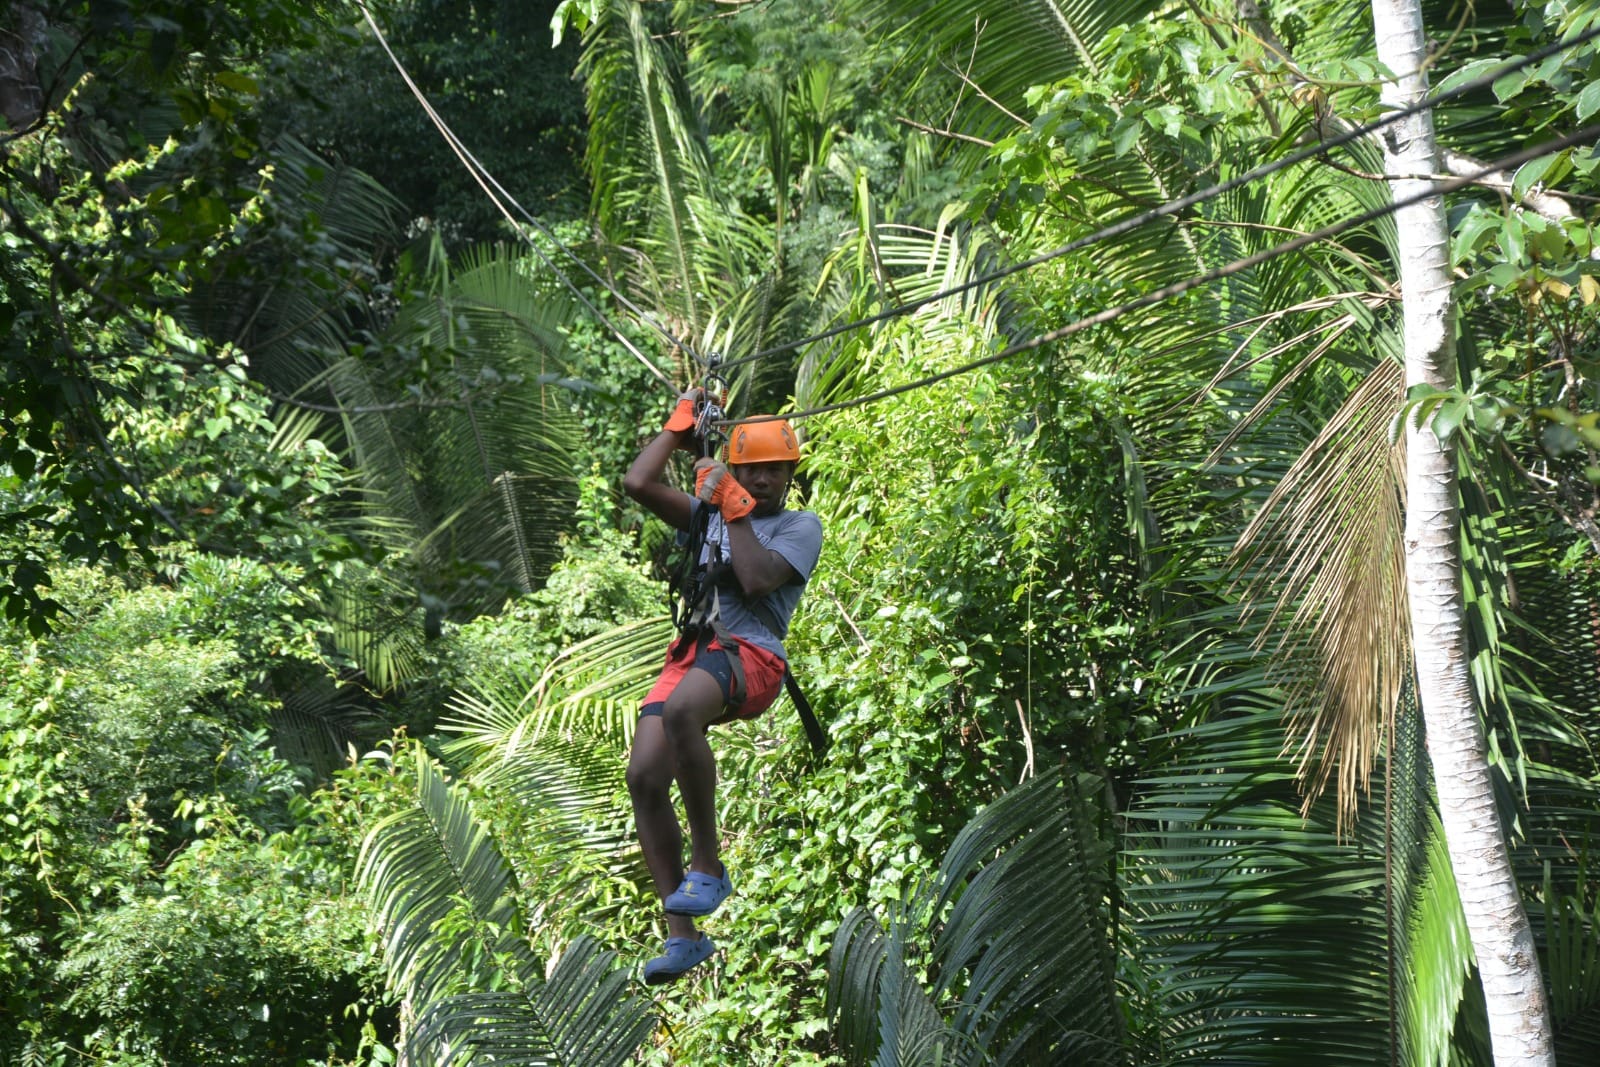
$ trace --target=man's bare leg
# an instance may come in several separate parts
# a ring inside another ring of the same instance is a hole
[[[689,670],[665,703],[661,718],[668,742],[676,758],[676,776],[689,825],[691,855],[689,868],[714,877],[722,876],[715,796],[717,777],[715,758],[706,736],[706,726],[724,713],[724,700],[720,684],[706,671],[697,668]]]
[[[663,900],[677,889],[683,878],[682,833],[669,790],[675,776],[675,760],[659,714],[639,718],[627,772],[627,781],[634,811],[638,841],[658,899]],[[693,938],[698,935],[693,920],[689,916],[667,915],[669,936]]]

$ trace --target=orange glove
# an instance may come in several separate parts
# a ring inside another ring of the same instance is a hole
[[[696,420],[696,405],[704,394],[702,389],[696,387],[685,391],[681,394],[673,411],[663,426],[663,432],[684,432],[694,428]]]
[[[718,506],[725,522],[736,521],[749,515],[756,506],[754,499],[721,462],[710,458],[702,458],[696,462],[696,495],[703,503]]]

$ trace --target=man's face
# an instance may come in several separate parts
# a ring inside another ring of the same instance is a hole
[[[768,516],[782,510],[794,467],[792,463],[783,461],[741,464],[730,468],[734,477],[756,500],[755,515]]]

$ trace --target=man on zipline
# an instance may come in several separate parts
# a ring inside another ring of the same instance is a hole
[[[715,797],[716,763],[706,735],[709,725],[757,717],[775,700],[787,669],[782,638],[821,550],[822,524],[813,512],[786,510],[785,500],[800,453],[791,427],[783,420],[736,425],[728,439],[727,464],[708,457],[696,462],[696,492],[692,496],[661,480],[675,449],[695,449],[696,405],[705,395],[696,388],[682,396],[662,432],[641,450],[624,478],[625,492],[678,531],[688,533],[706,507],[705,548],[698,562],[705,569],[704,591],[669,650],[662,673],[642,705],[626,775],[641,849],[666,914],[668,934],[663,954],[646,962],[643,976],[650,985],[671,981],[705,960],[715,950],[711,938],[696,930],[695,919],[712,914],[732,891],[730,876],[720,859]],[[689,824],[691,848],[688,869],[683,866],[682,831],[669,792],[676,778]]]

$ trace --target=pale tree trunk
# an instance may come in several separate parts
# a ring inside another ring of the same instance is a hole
[[[1406,566],[1418,689],[1446,840],[1486,998],[1496,1067],[1554,1067],[1551,1022],[1528,918],[1518,895],[1493,791],[1484,732],[1475,703],[1468,665],[1454,447],[1441,443],[1427,426],[1415,427],[1407,420]],[[1442,198],[1435,196],[1398,211],[1395,216],[1404,307],[1404,335],[1407,387],[1424,383],[1444,390],[1457,386],[1448,233]],[[1396,78],[1383,84],[1382,100],[1389,108],[1402,109],[1424,98],[1426,44],[1418,0],[1373,0],[1378,59]],[[1387,127],[1382,134],[1386,167],[1396,201],[1427,191],[1438,166],[1431,113],[1423,112]]]

